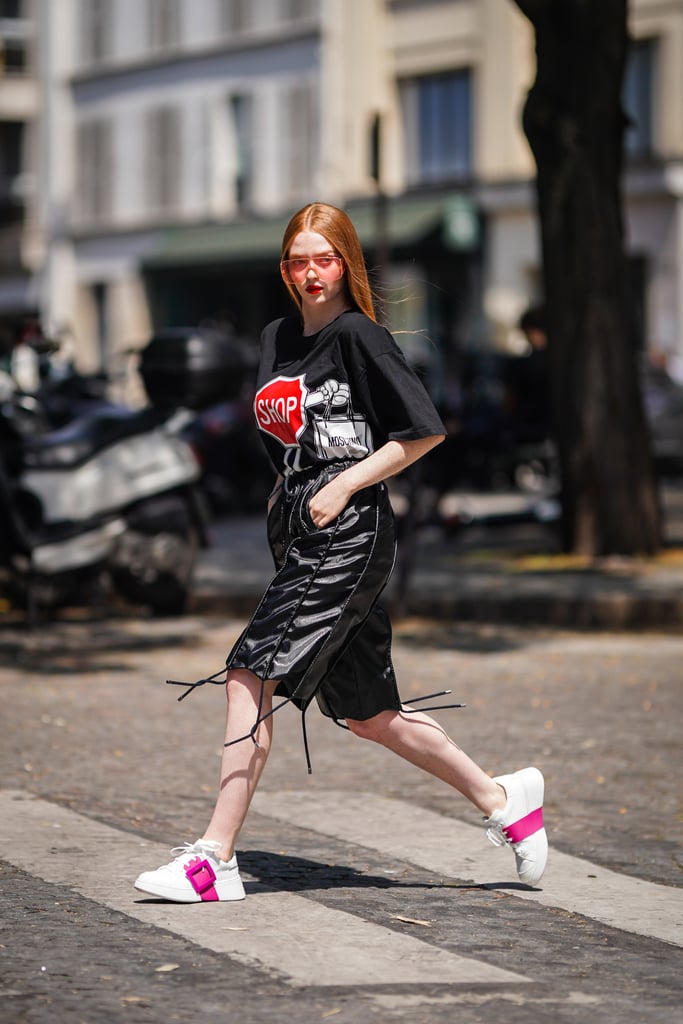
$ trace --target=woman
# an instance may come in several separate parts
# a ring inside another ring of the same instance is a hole
[[[543,777],[535,767],[491,780],[426,714],[402,707],[391,660],[391,631],[387,616],[376,602],[393,568],[395,545],[393,519],[384,481],[405,469],[444,439],[444,428],[425,391],[388,332],[377,324],[360,243],[348,215],[335,207],[314,202],[291,219],[283,237],[281,274],[300,314],[270,323],[264,331],[254,407],[257,422],[278,476],[268,504],[268,535],[277,570],[248,626],[227,658],[227,724],[218,798],[204,837],[175,850],[170,864],[142,874],[134,885],[140,891],[181,903],[245,898],[234,849],[271,746],[274,695],[295,703],[304,713],[314,696],[322,712],[358,736],[378,742],[457,789],[485,815],[490,840],[513,846],[520,880],[534,885],[543,874],[548,849],[542,819]]]

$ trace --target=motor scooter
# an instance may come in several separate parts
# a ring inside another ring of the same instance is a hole
[[[142,354],[142,375],[151,404],[140,410],[106,405],[53,431],[32,430],[26,396],[8,394],[0,405],[0,565],[9,595],[33,608],[64,603],[107,577],[122,596],[162,614],[180,614],[186,605],[199,547],[207,542],[207,510],[199,484],[201,465],[182,433],[195,409],[216,400],[216,393],[230,395],[240,387],[242,370],[234,344],[210,331],[179,329],[154,337]]]
[[[108,576],[120,594],[132,602],[148,605],[155,613],[180,613],[186,604],[198,549],[206,540],[206,517],[197,485],[200,467],[190,447],[178,435],[184,416],[169,416],[152,408],[138,411],[113,407],[75,421],[60,430],[43,433],[21,433],[10,402],[5,402],[0,410],[0,484],[4,541],[0,550],[0,560],[11,596],[33,607],[65,603]]]

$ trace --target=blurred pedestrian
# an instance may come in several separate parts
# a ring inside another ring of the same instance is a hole
[[[522,314],[518,325],[526,340],[528,348],[525,354],[512,360],[509,365],[506,406],[512,433],[512,441],[520,443],[533,443],[546,440],[550,433],[551,422],[550,381],[547,332],[545,310],[540,305],[528,309]]]
[[[158,869],[141,874],[134,885],[142,892],[180,903],[244,898],[234,847],[270,750],[274,710],[290,701],[304,712],[315,697],[322,713],[361,738],[376,741],[460,791],[485,816],[489,837],[496,845],[512,845],[521,881],[537,884],[546,865],[547,841],[542,819],[543,777],[535,767],[493,779],[477,766],[430,716],[401,703],[391,659],[391,627],[377,600],[391,573],[395,552],[393,517],[384,481],[409,466],[444,439],[444,428],[426,392],[388,331],[377,323],[358,234],[344,211],[316,202],[296,213],[284,233],[280,273],[299,311],[264,328],[254,408],[258,425],[278,476],[268,503],[268,535],[277,571],[246,628],[227,658],[227,725],[218,794],[213,814],[202,838],[173,850],[174,860]]]

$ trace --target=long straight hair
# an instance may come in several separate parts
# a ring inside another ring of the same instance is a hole
[[[375,313],[372,292],[369,282],[361,245],[355,228],[351,220],[343,210],[325,203],[310,203],[293,215],[284,233],[281,256],[283,260],[288,258],[291,245],[295,237],[302,231],[311,231],[324,236],[338,255],[344,260],[346,289],[349,300],[354,307],[376,322],[377,318]],[[300,309],[302,304],[302,299],[292,284],[285,276],[285,283],[289,293]]]

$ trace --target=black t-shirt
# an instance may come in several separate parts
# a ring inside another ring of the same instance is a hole
[[[444,427],[422,383],[413,372],[391,334],[360,312],[344,312],[315,335],[304,336],[298,316],[273,321],[263,330],[254,411],[267,451],[277,471],[285,475],[335,461],[364,458],[389,440],[409,441],[445,433]]]

